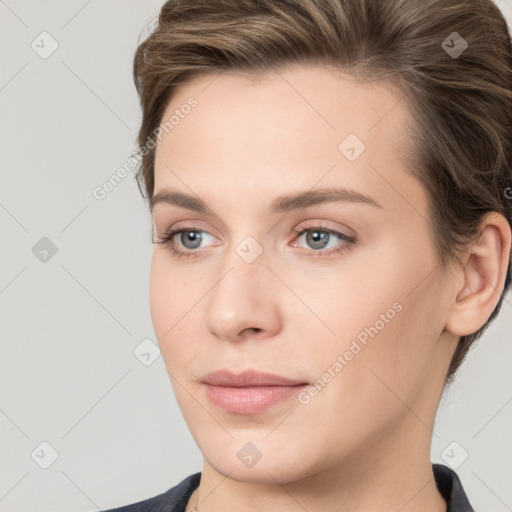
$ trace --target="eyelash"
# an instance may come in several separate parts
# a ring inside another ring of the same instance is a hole
[[[293,231],[297,238],[308,232],[317,232],[328,233],[346,242],[340,247],[327,250],[305,250],[313,257],[320,258],[324,258],[336,253],[340,253],[351,248],[356,242],[355,238],[344,234],[332,229],[319,225],[309,226]],[[172,240],[175,235],[185,232],[209,233],[207,231],[195,228],[175,228],[167,231],[159,241],[153,241],[154,244],[162,244],[167,246],[172,256],[178,258],[184,258],[197,257],[206,249],[190,250],[183,251],[175,248],[175,244]]]

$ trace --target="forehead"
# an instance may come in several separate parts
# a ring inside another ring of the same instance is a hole
[[[401,155],[409,142],[407,127],[410,117],[404,93],[389,82],[365,83],[332,67],[295,65],[281,70],[251,75],[241,72],[210,73],[193,77],[177,88],[163,115],[162,123],[178,113],[179,121],[157,144],[155,159],[155,190],[174,184],[183,189],[177,175],[186,177],[196,192],[209,191],[210,197],[219,184],[229,184],[231,190],[243,194],[256,187],[262,194],[276,189],[313,187],[320,178],[323,185],[340,184],[355,188],[365,188],[382,194],[387,187],[409,187],[412,183]],[[196,100],[195,108],[183,108],[192,97]]]
[[[205,118],[208,114],[217,116],[219,110],[227,109],[226,112],[253,112],[261,110],[261,114],[268,114],[272,110],[277,118],[286,110],[291,114],[310,117],[313,125],[319,124],[340,131],[348,125],[362,134],[371,130],[386,118],[388,125],[404,118],[406,112],[406,93],[393,82],[362,80],[332,66],[289,64],[280,69],[268,70],[262,72],[230,71],[214,72],[192,76],[177,86],[162,118],[167,120],[175,109],[183,105],[192,94],[198,99],[201,113]],[[215,120],[220,123],[227,119],[225,115]],[[344,115],[339,116],[341,110]]]

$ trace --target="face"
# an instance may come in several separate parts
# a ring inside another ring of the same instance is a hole
[[[366,459],[400,433],[430,434],[417,417],[427,420],[433,415],[448,361],[439,347],[448,303],[445,278],[440,274],[429,229],[426,191],[402,163],[399,153],[406,140],[405,124],[408,114],[400,93],[389,84],[365,85],[332,68],[295,66],[254,80],[240,73],[198,76],[178,89],[163,115],[162,124],[177,112],[179,119],[157,144],[153,214],[155,242],[169,240],[154,246],[150,280],[150,306],[154,327],[181,411],[208,465],[236,479],[263,482],[296,480],[347,462]],[[225,380],[248,370],[282,377],[285,381],[248,373],[238,381]],[[215,380],[210,372],[226,371]],[[188,202],[174,192],[191,196]]]

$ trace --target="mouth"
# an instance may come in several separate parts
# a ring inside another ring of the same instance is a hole
[[[247,415],[260,413],[285,400],[294,397],[304,388],[310,384],[306,382],[288,378],[278,375],[250,370],[245,371],[239,374],[235,374],[227,370],[221,370],[209,373],[202,378],[206,395],[213,404],[227,412],[243,415]]]

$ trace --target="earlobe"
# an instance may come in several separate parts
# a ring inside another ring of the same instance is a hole
[[[500,214],[493,212],[485,217],[481,224],[479,235],[468,247],[468,252],[460,269],[459,279],[454,292],[454,297],[446,323],[445,330],[459,336],[464,336],[475,332],[484,325],[496,307],[503,289],[510,259],[511,237],[511,229],[506,219]]]

